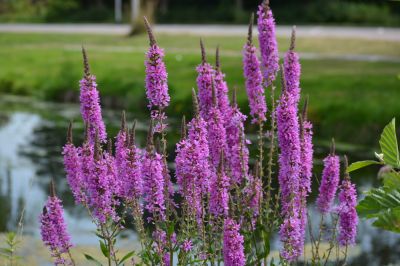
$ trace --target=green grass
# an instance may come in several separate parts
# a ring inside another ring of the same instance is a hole
[[[106,107],[119,109],[123,108],[141,113],[147,112],[144,94],[144,56],[147,46],[147,36],[131,38],[120,36],[32,34],[0,34],[0,92],[33,96],[39,99],[62,101],[76,101],[78,93],[78,81],[82,75],[81,44],[85,45],[89,54],[92,73],[97,75],[100,90]],[[361,62],[332,59],[311,60],[302,60],[302,83],[303,93],[310,96],[310,116],[315,124],[318,137],[327,138],[334,136],[340,141],[358,143],[375,143],[379,130],[394,116],[400,113],[398,101],[400,94],[400,63],[378,62]],[[170,116],[179,116],[183,113],[190,114],[190,91],[195,85],[196,74],[195,69],[200,59],[198,44],[199,38],[191,36],[163,36],[158,36],[158,43],[165,48],[171,98]],[[399,57],[398,43],[383,41],[368,41],[348,39],[324,39],[320,38],[306,39],[299,38],[297,45],[297,50],[304,53],[333,54],[369,54]],[[241,60],[241,50],[245,37],[204,37],[209,53],[209,61],[214,62],[214,47],[220,43],[222,67],[230,87],[237,86],[239,93],[239,102],[243,110],[247,112],[247,101],[245,95]],[[279,39],[279,46],[283,52],[288,45],[288,39]]]

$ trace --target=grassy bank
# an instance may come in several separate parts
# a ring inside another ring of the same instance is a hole
[[[0,92],[33,96],[40,99],[63,101],[76,101],[78,93],[78,80],[82,77],[81,44],[85,45],[89,54],[92,72],[97,75],[104,106],[111,108],[123,108],[142,113],[146,110],[146,102],[144,96],[144,56],[147,46],[147,38],[143,36],[131,38],[119,36],[31,34],[0,34]],[[356,61],[333,59],[321,59],[316,58],[302,60],[302,83],[303,93],[310,96],[310,116],[315,123],[318,136],[325,138],[335,136],[341,141],[357,143],[375,143],[379,131],[392,117],[400,113],[400,105],[396,102],[400,95],[399,86],[400,63]],[[195,68],[200,59],[197,37],[179,36],[158,36],[159,44],[166,49],[166,62],[169,74],[169,83],[172,100],[168,115],[175,116],[190,112],[190,89],[195,86]],[[302,53],[315,53],[319,55],[359,55],[368,54],[400,57],[396,42],[312,38],[314,39],[299,39],[297,49]],[[240,104],[247,113],[247,101],[245,95],[241,61],[241,49],[245,38],[229,37],[204,37],[209,54],[209,61],[214,62],[214,48],[220,43],[222,51],[222,68],[227,74],[228,85],[238,87]],[[288,39],[279,39],[280,50],[284,51],[288,45]]]

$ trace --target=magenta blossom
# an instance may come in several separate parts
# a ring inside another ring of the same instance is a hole
[[[229,178],[226,174],[223,165],[225,164],[223,163],[224,159],[221,154],[220,163],[217,173],[214,173],[212,176],[210,186],[210,191],[209,208],[211,213],[215,216],[225,216],[228,214],[229,206],[229,192],[230,182]]]
[[[208,121],[210,117],[210,110],[213,104],[212,96],[213,92],[213,81],[214,71],[211,65],[206,62],[205,56],[205,52],[204,47],[201,41],[202,62],[196,69],[198,73],[197,80],[198,91],[199,101],[200,113],[203,118]]]
[[[162,109],[169,105],[170,97],[168,93],[167,75],[166,68],[165,64],[163,60],[164,56],[164,51],[157,44],[155,40],[154,36],[150,27],[147,20],[145,18],[145,23],[148,31],[150,42],[150,47],[146,55],[147,58],[145,62],[146,72],[146,94],[149,101],[148,108],[156,107]]]
[[[285,75],[286,87],[289,92],[297,104],[300,98],[300,82],[301,66],[299,61],[299,57],[294,50],[295,44],[295,28],[293,28],[292,34],[291,45],[289,51],[285,54],[284,59],[284,71]]]
[[[256,47],[252,43],[252,22],[249,28],[249,32],[248,41],[243,49],[243,65],[244,75],[246,83],[246,88],[248,99],[249,99],[250,113],[253,118],[251,123],[259,123],[265,121],[266,117],[267,107],[264,93],[264,89],[262,85],[262,74],[260,68],[260,63],[257,57],[256,51]]]
[[[223,242],[223,249],[224,265],[229,266],[244,266],[246,263],[243,244],[244,244],[244,237],[240,233],[240,225],[230,218],[226,218],[224,223]]]
[[[257,14],[258,18],[257,22],[258,26],[259,35],[258,35],[260,47],[262,65],[263,67],[263,73],[265,85],[266,87],[270,86],[275,79],[279,68],[279,58],[277,42],[275,32],[275,21],[271,10],[268,5],[268,1],[264,1],[263,3],[259,5]]]
[[[72,265],[72,260],[69,254],[71,246],[72,247],[70,235],[68,234],[66,224],[64,220],[64,213],[61,201],[55,194],[53,186],[52,191],[52,195],[48,197],[46,204],[43,209],[43,211],[39,218],[41,224],[40,229],[42,240],[46,246],[50,249],[52,258],[54,257],[56,265]]]
[[[96,77],[89,73],[89,68],[88,61],[85,50],[82,49],[84,60],[85,74],[84,78],[80,82],[80,106],[81,114],[85,124],[89,125],[89,141],[93,144],[97,133],[99,140],[103,143],[105,143],[107,139],[106,131],[101,111],[99,91],[97,90]]]
[[[321,183],[319,189],[319,195],[317,199],[317,204],[319,211],[323,214],[328,213],[331,209],[339,183],[340,165],[338,156],[334,155],[333,150],[332,153],[324,159],[324,166]]]
[[[342,182],[340,187],[339,198],[339,206],[338,210],[339,214],[339,242],[341,246],[353,245],[355,242],[357,232],[358,218],[356,209],[357,201],[357,194],[356,190],[355,185],[351,183],[350,177],[346,173],[346,178]]]

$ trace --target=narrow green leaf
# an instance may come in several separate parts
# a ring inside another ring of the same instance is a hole
[[[87,254],[84,254],[85,258],[89,261],[93,262],[96,266],[103,266],[100,262],[91,256]]]
[[[110,253],[109,252],[108,248],[104,242],[103,241],[99,241],[101,250],[103,254],[106,258],[108,258]]]
[[[376,161],[370,160],[366,160],[364,161],[360,161],[352,163],[347,169],[348,174],[349,173],[356,170],[363,168],[370,165],[379,164],[383,164],[381,163]]]
[[[393,118],[391,122],[385,127],[381,135],[380,141],[379,141],[382,153],[384,154],[383,159],[385,163],[394,167],[400,167],[399,153],[395,126],[395,118]]]
[[[128,253],[120,260],[119,265],[123,265],[123,262],[127,260],[132,257],[135,253],[135,251],[132,251]]]

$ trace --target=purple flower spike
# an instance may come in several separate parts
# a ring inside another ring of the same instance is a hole
[[[321,184],[319,188],[319,195],[317,199],[317,205],[319,210],[323,215],[331,211],[331,207],[333,203],[338,186],[339,182],[340,166],[339,157],[334,154],[335,149],[333,141],[332,146],[331,152],[324,160],[324,168],[323,170]]]
[[[299,183],[300,197],[300,204],[301,236],[302,245],[304,245],[305,236],[307,223],[307,199],[308,195],[311,191],[311,182],[313,163],[313,150],[312,137],[313,135],[311,122],[307,120],[307,112],[308,98],[306,98],[301,121],[300,120],[301,126],[300,132],[301,138],[301,154],[300,177]]]
[[[226,174],[223,167],[224,163],[224,157],[222,152],[221,154],[220,163],[217,172],[212,175],[210,187],[210,196],[209,205],[210,213],[217,217],[220,216],[225,216],[228,214],[229,206],[229,191],[230,183],[229,178]]]
[[[219,51],[219,47],[217,47],[216,54],[216,69],[214,79],[216,92],[217,96],[218,106],[220,111],[224,118],[224,123],[227,124],[229,119],[230,108],[228,94],[228,87],[226,81],[224,80],[225,76],[225,74],[221,71],[220,62]]]
[[[301,66],[299,61],[299,57],[294,50],[295,47],[296,29],[297,28],[293,27],[290,47],[289,51],[285,54],[284,61],[284,69],[286,84],[287,89],[294,99],[297,104],[300,97],[300,82]]]
[[[142,157],[141,152],[135,144],[135,132],[136,120],[130,132],[129,137],[127,151],[126,155],[126,159],[124,162],[125,175],[123,177],[122,183],[122,187],[121,191],[123,196],[126,200],[131,201],[138,198],[142,195],[142,165],[141,161]]]
[[[163,174],[164,169],[162,156],[154,150],[153,137],[153,127],[151,121],[148,137],[147,149],[144,156],[142,164],[142,172],[143,192],[143,196],[145,204],[145,208],[154,216],[156,216],[163,220],[165,219],[165,209],[164,184],[165,182]]]
[[[224,122],[223,117],[218,107],[217,97],[214,85],[212,86],[213,94],[213,104],[210,110],[210,116],[207,124],[208,138],[209,148],[211,161],[216,169],[219,164],[220,156],[221,152],[226,153],[227,146],[226,145],[226,130],[224,126]]]
[[[284,248],[281,252],[281,256],[286,260],[290,262],[296,261],[297,258],[302,254],[303,250],[301,230],[300,225],[300,221],[297,216],[298,215],[294,215],[284,219],[283,223],[280,228],[280,234],[281,240],[284,244]]]
[[[144,18],[145,23],[148,33],[150,41],[150,47],[146,55],[147,59],[145,62],[146,70],[146,94],[149,101],[148,107],[150,108],[156,107],[162,109],[168,106],[170,101],[170,97],[168,93],[167,74],[166,68],[165,64],[163,60],[164,56],[164,51],[158,46],[156,42],[150,26],[146,18]]]
[[[243,177],[247,176],[249,168],[248,166],[249,156],[249,151],[246,142],[244,131],[244,123],[246,119],[246,116],[242,114],[236,102],[236,93],[234,89],[234,94],[231,110],[229,113],[229,120],[226,121],[226,141],[227,143],[226,148],[228,165],[231,172],[231,183],[241,184]]]
[[[340,187],[339,198],[339,242],[341,246],[353,245],[355,242],[357,232],[358,218],[356,210],[357,200],[357,194],[356,190],[355,185],[351,183],[350,177],[347,172],[345,178],[342,182]],[[347,157],[345,157],[346,170],[347,168]]]
[[[97,136],[93,153],[94,157],[93,163],[87,185],[87,190],[89,202],[89,206],[93,209],[92,213],[97,220],[101,223],[105,223],[109,219],[116,221],[120,218],[116,215],[115,208],[115,201],[113,200],[115,176],[115,166],[110,154],[103,154]]]
[[[301,153],[299,130],[299,124],[294,100],[291,94],[284,88],[280,101],[276,111],[277,119],[278,142],[280,147],[279,164],[279,181],[281,192],[282,211],[284,215],[297,206],[293,206],[293,195],[298,195],[299,187],[300,159],[300,151]]]
[[[81,168],[80,157],[80,149],[74,146],[72,139],[72,123],[70,123],[68,128],[68,132],[67,143],[63,148],[62,154],[63,156],[64,166],[67,180],[73,194],[76,203],[84,202],[85,198],[83,189]]]
[[[177,180],[177,184],[179,185],[179,192],[183,197],[187,206],[192,214],[196,214],[197,218],[200,218],[202,213],[201,199],[202,195],[201,187],[197,187],[198,181],[202,177],[197,175],[203,173],[203,169],[198,169],[198,158],[202,156],[196,146],[196,143],[188,139],[184,136],[181,136],[184,138],[177,144],[175,161],[176,165],[176,170],[175,172]],[[185,128],[184,120],[182,123],[182,128]]]
[[[281,214],[284,220],[280,230],[280,237],[285,247],[281,252],[282,257],[289,261],[295,260],[302,252],[302,247],[300,237],[301,226],[298,213],[300,209],[299,192],[300,157],[301,149],[299,131],[299,124],[297,114],[297,109],[296,104],[292,96],[284,85],[286,80],[283,79],[283,89],[279,104],[276,111],[277,119],[278,142],[280,147],[279,162],[279,183],[281,191],[281,205],[282,207]],[[284,77],[284,72],[281,76]]]
[[[198,73],[197,80],[198,91],[199,101],[200,113],[204,120],[207,121],[210,119],[210,110],[213,104],[212,96],[213,92],[212,91],[214,71],[211,65],[206,62],[206,58],[204,46],[202,40],[200,40],[201,49],[202,55],[202,62],[196,69]]]
[[[269,7],[268,1],[264,1],[263,3],[259,5],[257,14],[258,18],[257,22],[258,26],[259,36],[258,35],[261,54],[261,58],[263,69],[263,74],[265,85],[266,87],[270,86],[275,79],[279,68],[279,58],[277,42],[275,32],[275,21],[271,10]]]
[[[240,233],[240,225],[230,218],[226,218],[224,224],[223,243],[223,247],[224,265],[229,266],[244,266],[246,263],[243,244],[244,244],[244,237]]]
[[[260,63],[257,57],[256,51],[256,47],[252,43],[252,29],[253,15],[249,27],[248,40],[244,47],[243,52],[243,64],[247,95],[249,100],[250,113],[253,118],[251,123],[260,123],[266,120],[266,115],[267,109],[263,86],[262,85],[262,74],[260,68]]]
[[[94,143],[95,136],[97,131],[99,139],[102,143],[105,143],[107,139],[106,129],[102,117],[99,92],[97,88],[96,80],[95,76],[90,74],[88,61],[85,49],[82,48],[83,57],[84,61],[84,78],[80,82],[80,108],[82,117],[85,123],[89,125],[89,137],[90,143]]]
[[[72,260],[69,255],[70,249],[73,245],[71,243],[71,238],[67,231],[67,227],[64,218],[64,213],[61,201],[55,194],[54,184],[52,180],[51,187],[51,194],[48,198],[42,213],[39,217],[40,223],[41,224],[40,229],[42,240],[46,246],[50,249],[51,255],[55,260],[55,265],[72,265]]]

